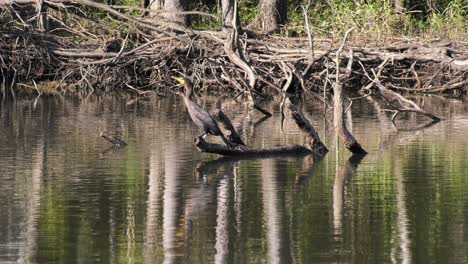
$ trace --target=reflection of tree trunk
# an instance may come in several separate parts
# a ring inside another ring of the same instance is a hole
[[[411,242],[409,234],[409,223],[407,211],[406,198],[407,200],[406,193],[401,166],[401,160],[394,165],[395,171],[395,175],[397,179],[397,210],[398,214],[397,219],[398,225],[398,229],[400,240],[401,260],[403,264],[412,263],[411,248]]]
[[[235,237],[229,233],[234,223],[229,217],[232,213],[232,207],[234,209],[239,230],[240,228],[240,219],[238,219],[237,211],[239,207],[240,201],[236,190],[237,186],[232,186],[237,177],[234,165],[235,161],[224,158],[219,159],[206,162],[199,162],[195,173],[203,177],[208,177],[208,174],[219,176],[223,176],[217,185],[217,208],[215,248],[216,250],[215,263],[229,263],[228,257],[234,252],[229,252],[229,243],[234,243]],[[200,193],[196,194],[196,200],[192,197],[187,203],[187,207],[193,208],[196,207],[200,208],[205,206],[212,201],[211,196],[211,190],[204,190],[202,189]],[[190,219],[194,216],[186,215],[186,219]],[[190,196],[194,197],[193,192]]]
[[[341,170],[336,173],[334,186],[333,187],[333,221],[334,231],[335,235],[341,235],[342,233],[342,222],[343,208],[343,204],[344,184],[346,175],[345,174],[346,168],[346,164],[345,167]],[[338,163],[338,160],[336,160],[336,163]]]
[[[229,200],[230,179],[226,176],[219,182],[218,189],[217,207],[216,234],[216,243],[215,247],[216,251],[215,259],[215,263],[226,263],[228,254],[229,232],[228,234],[229,218],[228,218],[230,203],[229,205]]]
[[[147,209],[146,216],[146,230],[145,234],[144,255],[144,263],[150,263],[156,260],[156,254],[157,252],[156,247],[158,238],[157,235],[158,220],[160,199],[161,193],[160,194],[161,168],[161,163],[160,158],[159,151],[155,146],[151,146],[149,162],[148,191]]]
[[[175,255],[177,223],[177,210],[179,205],[177,197],[179,188],[179,182],[178,178],[179,172],[176,155],[176,149],[171,149],[166,153],[164,162],[165,166],[165,187],[163,197],[163,237],[164,259],[164,263],[174,263],[176,254]]]
[[[338,159],[336,160],[337,164],[337,169],[333,191],[333,223],[335,235],[342,236],[342,227],[343,207],[344,199],[345,183],[354,173],[357,167],[364,156],[361,155],[357,156],[356,155],[349,158],[344,165],[339,171],[338,168]]]
[[[46,147],[44,141],[44,139],[40,139],[36,150],[33,154],[33,167],[32,167],[30,191],[25,193],[27,194],[26,233],[25,237],[26,239],[26,246],[24,249],[24,259],[21,261],[28,262],[35,262],[33,261],[37,248],[36,237],[37,229],[37,219],[39,215],[40,207],[40,198],[42,180],[46,163]]]
[[[278,199],[277,194],[277,181],[276,183],[277,172],[275,169],[275,163],[273,159],[266,159],[261,161],[262,167],[261,175],[262,177],[262,190],[264,214],[264,220],[266,227],[267,247],[267,263],[281,263],[280,255],[281,243],[281,234],[280,229],[281,225],[280,220],[280,213],[277,206]]]
[[[238,235],[240,235],[242,221],[241,223],[242,215],[242,208],[243,188],[242,181],[238,174],[237,169],[237,167],[233,167],[234,185],[234,206],[236,222],[236,227]]]

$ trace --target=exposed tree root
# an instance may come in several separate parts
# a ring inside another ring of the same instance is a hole
[[[255,108],[263,112],[258,100],[267,94],[279,94],[283,79],[281,62],[293,63],[296,70],[304,72],[304,89],[316,92],[323,90],[323,82],[328,76],[323,72],[327,70],[329,75],[347,70],[330,63],[336,56],[338,48],[326,41],[313,40],[313,52],[309,49],[311,38],[285,39],[276,37],[251,39],[246,37],[239,38],[237,32],[194,31],[166,21],[155,14],[156,18],[130,16],[126,10],[87,0],[1,0],[0,5],[0,65],[3,88],[10,84],[49,80],[70,84],[88,91],[126,90],[127,84],[142,90],[163,90],[172,84],[169,77],[172,71],[178,71],[197,79],[206,87],[217,86],[231,91],[242,90]],[[409,92],[435,93],[456,91],[466,93],[468,81],[468,46],[458,43],[447,43],[436,45],[404,43],[378,48],[349,47],[353,52],[340,53],[340,60],[345,64],[352,58],[351,72],[344,81],[345,89],[363,86],[369,82],[358,63],[362,63],[366,69],[376,68],[382,61],[387,60],[392,63],[381,76],[380,81],[386,88]],[[85,15],[88,9],[101,12],[95,16]],[[234,65],[240,67],[247,76],[247,83]],[[39,16],[35,7],[39,3],[43,5]],[[235,59],[237,49],[239,60]]]

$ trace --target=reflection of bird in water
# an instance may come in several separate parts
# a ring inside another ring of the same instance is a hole
[[[192,100],[193,90],[193,86],[190,80],[186,78],[177,78],[171,77],[184,86],[183,99],[192,120],[203,132],[201,136],[204,140],[207,134],[209,134],[216,136],[220,136],[224,143],[228,146],[232,145],[224,136],[219,127],[217,123],[209,113]]]

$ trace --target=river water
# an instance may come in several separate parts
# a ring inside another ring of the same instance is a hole
[[[442,122],[427,128],[420,128],[426,119],[409,115],[400,117],[397,130],[390,121],[390,113],[378,113],[379,104],[368,99],[355,102],[347,113],[347,125],[369,153],[365,158],[353,157],[334,136],[330,109],[323,115],[323,106],[316,102],[308,102],[304,108],[330,152],[321,160],[306,156],[259,159],[220,159],[218,155],[199,153],[192,144],[194,136],[200,133],[189,120],[185,108],[177,98],[152,99],[144,103],[127,106],[125,99],[115,97],[91,98],[40,98],[36,103],[32,100],[3,101],[0,106],[0,263],[468,263],[468,104],[462,100],[437,97],[418,98],[420,105],[445,118]],[[275,114],[272,118],[261,120],[261,113],[251,113],[244,105],[226,100],[221,102],[224,112],[231,117],[248,145],[258,147],[302,143],[302,136],[292,121],[287,120],[281,132],[277,102],[266,107]],[[98,135],[102,131],[118,135],[129,143],[126,148],[116,149]],[[211,109],[215,106],[209,97],[202,105]]]

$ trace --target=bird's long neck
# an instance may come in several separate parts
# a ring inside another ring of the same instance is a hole
[[[193,92],[193,88],[191,84],[187,84],[186,83],[185,88],[184,94],[186,98],[191,100],[192,98]]]

